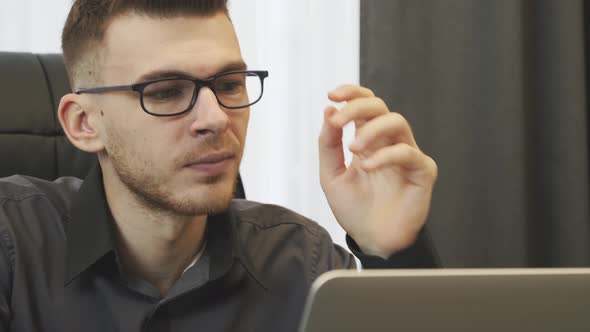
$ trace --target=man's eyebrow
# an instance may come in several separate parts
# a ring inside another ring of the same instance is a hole
[[[247,69],[247,65],[242,61],[238,61],[240,62],[232,62],[225,65],[218,70],[215,74],[231,71],[245,70]]]
[[[149,72],[139,77],[135,82],[141,82],[160,79],[166,78],[177,77],[194,77],[191,73],[184,71],[180,70],[164,69]],[[210,76],[214,76],[220,73],[231,71],[243,70],[247,70],[247,66],[243,61],[234,62],[228,63],[223,66]],[[206,79],[205,77],[201,79]]]

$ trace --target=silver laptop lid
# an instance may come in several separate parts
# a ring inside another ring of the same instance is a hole
[[[410,270],[332,271],[321,276],[315,281],[309,294],[300,327],[300,332],[405,331],[421,332],[426,331],[480,332],[515,331],[523,332],[566,331],[590,331],[590,269],[464,269]]]

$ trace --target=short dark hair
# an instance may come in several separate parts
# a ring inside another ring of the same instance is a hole
[[[136,13],[150,17],[161,18],[183,16],[210,16],[222,12],[228,15],[227,0],[74,0],[62,33],[62,47],[64,59],[71,85],[75,87],[77,79],[83,72],[91,77],[96,77],[96,59],[93,55],[101,45],[104,39],[106,29],[111,21],[118,16],[129,13]]]

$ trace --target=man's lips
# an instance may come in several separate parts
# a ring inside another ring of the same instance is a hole
[[[230,152],[217,152],[206,155],[202,157],[197,160],[190,163],[185,166],[186,167],[196,170],[202,173],[206,173],[208,175],[217,175],[225,172],[235,158],[235,154]]]

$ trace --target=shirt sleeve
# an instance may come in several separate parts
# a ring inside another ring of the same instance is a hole
[[[353,256],[350,252],[333,242],[327,230],[321,229],[316,239],[315,245],[313,246],[312,259],[312,277],[311,282],[320,275],[325,272],[336,269],[356,269],[356,262]]]
[[[10,304],[10,296],[12,268],[5,243],[3,242],[5,239],[1,231],[0,234],[0,332],[8,331],[11,317]]]
[[[378,269],[401,268],[436,268],[441,266],[440,261],[436,253],[427,229],[423,228],[419,234],[415,242],[407,248],[394,254],[387,259],[376,256],[367,255],[362,252],[356,242],[348,235],[346,237],[347,244],[352,253],[360,260],[361,264],[364,269]]]

